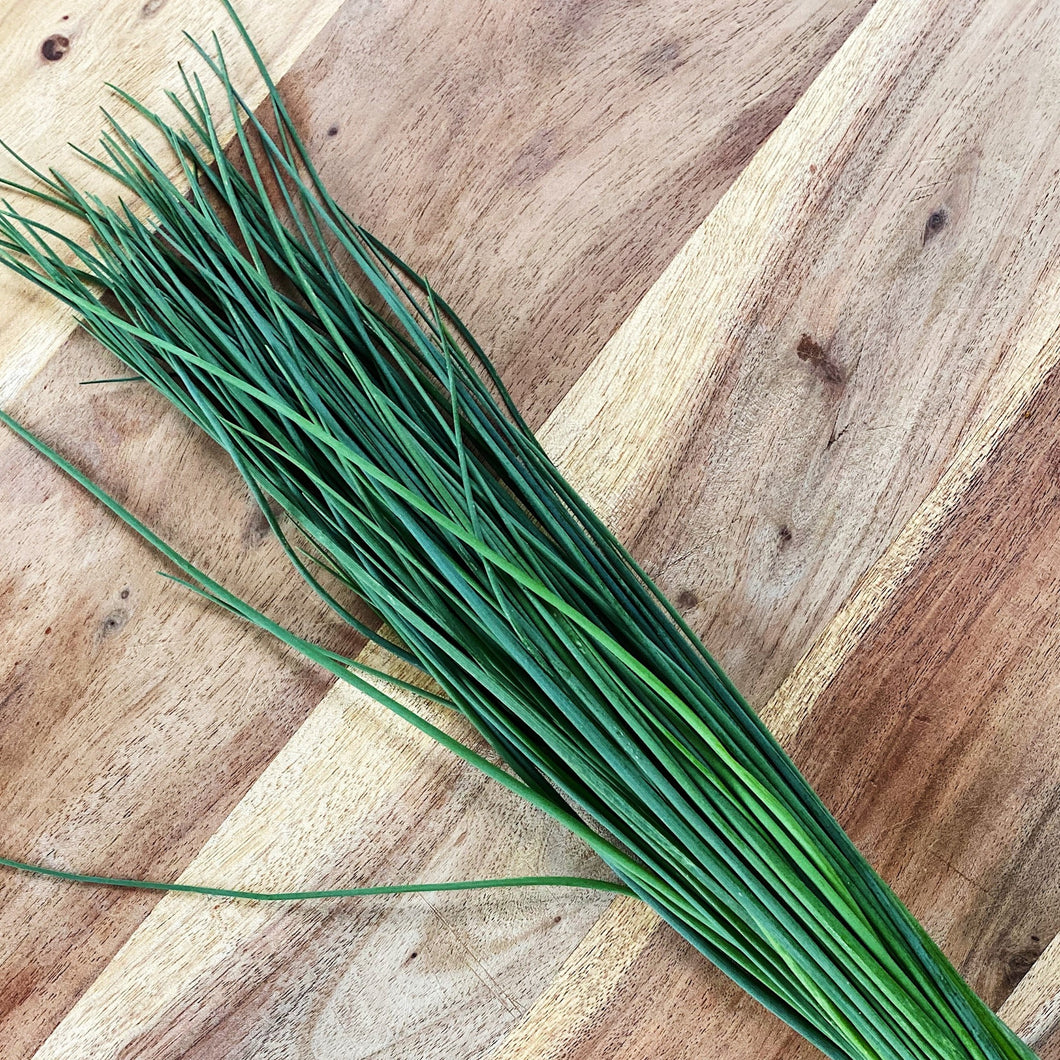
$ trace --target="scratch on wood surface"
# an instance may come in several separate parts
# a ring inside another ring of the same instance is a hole
[[[427,905],[434,917],[441,922],[464,955],[465,963],[490,992],[513,1017],[521,1018],[523,1014],[521,1007],[515,1002],[498,981],[488,970],[475,953],[465,934],[455,927],[434,902],[426,895],[421,894],[420,898]]]

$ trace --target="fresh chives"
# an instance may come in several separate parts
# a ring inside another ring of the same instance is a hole
[[[183,93],[169,95],[180,122],[171,123],[122,92],[119,96],[165,140],[177,163],[177,180],[114,118],[95,162],[147,209],[151,218],[80,191],[55,170],[7,186],[74,215],[89,226],[91,241],[81,244],[5,203],[0,210],[0,260],[67,303],[93,335],[214,439],[231,456],[298,571],[342,617],[430,678],[429,696],[462,713],[507,765],[503,770],[380,690],[381,674],[296,637],[200,572],[62,458],[2,413],[1,419],[90,490],[177,565],[185,585],[279,637],[340,678],[351,682],[582,837],[622,882],[552,879],[481,881],[444,887],[560,882],[636,894],[740,985],[835,1060],[1001,1060],[1034,1056],[976,996],[860,854],[686,624],[546,457],[467,328],[425,280],[348,216],[328,194],[258,53],[236,19],[269,91],[269,119],[260,120],[235,90],[222,54],[191,43],[219,83],[237,139],[222,153],[214,111],[200,79],[182,73]],[[363,598],[387,624],[386,635],[357,623],[337,599],[348,590]],[[179,889],[264,898],[385,892],[433,885],[271,895],[181,885]],[[310,560],[291,542],[271,503],[308,545]]]

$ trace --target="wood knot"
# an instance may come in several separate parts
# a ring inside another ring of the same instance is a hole
[[[127,624],[128,618],[128,612],[124,609],[119,608],[112,611],[104,618],[100,625],[100,632],[103,637],[110,636],[118,632]]]
[[[931,212],[926,222],[923,234],[922,243],[924,245],[941,231],[948,224],[949,216],[947,210],[943,207],[939,207]]]
[[[1005,957],[1001,961],[1001,976],[1004,988],[1009,994],[1026,975],[1038,960],[1045,948],[1042,943],[1038,942],[1019,949]]]
[[[43,41],[40,51],[44,59],[50,62],[59,61],[66,55],[70,48],[71,43],[69,38],[59,34],[53,34]]]
[[[804,333],[801,337],[796,349],[797,356],[811,365],[822,378],[831,383],[840,384],[846,381],[844,372],[838,364],[828,356],[823,347],[808,334]]]

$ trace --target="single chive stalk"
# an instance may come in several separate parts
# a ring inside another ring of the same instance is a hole
[[[79,190],[55,170],[6,185],[85,221],[92,239],[83,245],[4,203],[0,213],[0,261],[66,302],[88,331],[223,447],[238,468],[299,574],[353,627],[424,672],[508,766],[503,770],[379,689],[380,674],[292,635],[194,567],[46,445],[1,413],[0,418],[72,475],[176,564],[187,586],[284,640],[339,677],[357,686],[583,838],[622,882],[541,879],[638,895],[726,974],[835,1060],[1027,1060],[1034,1055],[973,993],[934,943],[862,856],[678,613],[549,461],[471,334],[427,282],[346,214],[327,192],[255,47],[225,0],[267,86],[271,113],[266,126],[236,92],[215,37],[213,53],[190,41],[219,83],[237,136],[228,154],[222,151],[214,113],[200,79],[183,74],[183,93],[169,96],[180,118],[177,127],[118,89],[119,96],[161,134],[177,162],[177,181],[113,118],[95,162],[150,211],[150,220]],[[346,590],[366,600],[389,628],[385,635],[356,621],[336,598]],[[309,561],[289,543],[270,503],[312,544]]]

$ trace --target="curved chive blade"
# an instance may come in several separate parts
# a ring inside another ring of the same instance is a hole
[[[299,901],[315,899],[394,895],[398,894],[474,890],[516,887],[540,887],[551,886],[581,888],[625,895],[632,894],[625,886],[605,880],[562,876],[528,876],[481,880],[402,884],[290,892],[260,892],[200,885],[87,875],[0,857],[0,866],[75,883],[132,889],[188,893],[262,902],[277,901]]]

